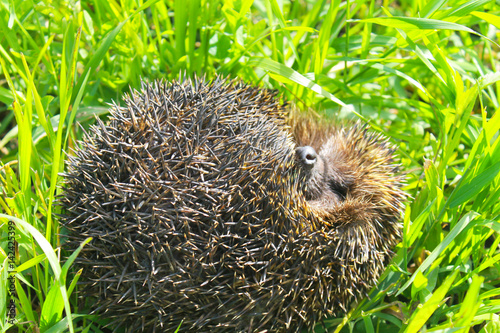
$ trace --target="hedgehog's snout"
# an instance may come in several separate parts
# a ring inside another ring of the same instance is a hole
[[[325,183],[324,179],[325,175],[325,163],[318,163],[319,160],[323,160],[322,156],[319,156],[314,148],[310,146],[304,146],[296,148],[296,159],[299,167],[306,172],[302,173],[304,187],[303,189],[306,201],[312,201],[320,199],[325,191],[324,188]]]
[[[296,153],[297,157],[302,164],[305,168],[310,169],[315,165],[318,159],[317,153],[316,153],[315,149],[310,146],[304,146],[296,149]]]
[[[323,148],[318,155],[313,147],[309,146],[303,146],[296,149],[296,157],[299,162],[302,169],[306,171],[304,174],[304,193],[306,200],[312,203],[316,202],[320,207],[335,207],[345,200],[348,194],[348,185],[344,176],[336,170],[335,163],[329,155],[324,155]]]

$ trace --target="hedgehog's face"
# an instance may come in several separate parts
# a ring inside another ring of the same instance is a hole
[[[333,207],[337,206],[346,199],[349,189],[350,181],[343,176],[342,171],[336,168],[336,164],[332,161],[331,156],[324,156],[323,151],[318,154],[314,148],[310,146],[304,146],[296,149],[296,153],[297,159],[301,168],[304,172],[306,183],[304,192],[306,200],[311,203],[315,203],[324,207]]]
[[[390,223],[398,218],[404,194],[400,189],[401,177],[396,166],[392,160],[393,149],[386,141],[362,128],[355,127],[349,130],[340,130],[332,132],[329,138],[325,138],[321,143],[312,142],[318,149],[308,146],[303,146],[296,149],[296,158],[299,167],[302,171],[303,189],[304,197],[314,211],[328,224],[332,223],[345,225],[360,226],[379,225],[382,221]]]

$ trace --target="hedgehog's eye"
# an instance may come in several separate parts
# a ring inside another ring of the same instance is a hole
[[[316,163],[317,159],[317,154],[314,148],[313,148],[309,146],[304,146],[296,149],[296,154],[302,165],[309,169],[313,167]]]
[[[331,180],[329,183],[330,190],[334,193],[339,197],[340,201],[344,201],[346,199],[348,188],[342,184],[334,180]]]

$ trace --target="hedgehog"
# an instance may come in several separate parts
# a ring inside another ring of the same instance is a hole
[[[406,194],[402,191],[403,176],[394,160],[394,147],[383,137],[358,124],[349,127],[325,126],[312,120],[291,115],[290,108],[272,91],[248,85],[238,80],[217,77],[212,80],[198,78],[191,80],[143,82],[140,91],[133,90],[124,97],[125,106],[112,105],[108,125],[98,119],[68,161],[61,203],[64,213],[62,220],[66,232],[64,248],[71,252],[90,236],[93,240],[81,250],[75,264],[82,268],[80,297],[92,301],[92,312],[101,315],[113,331],[174,332],[179,326],[181,331],[214,332],[292,332],[309,331],[326,317],[344,313],[370,290],[391,259],[393,248],[401,238],[400,219]]]

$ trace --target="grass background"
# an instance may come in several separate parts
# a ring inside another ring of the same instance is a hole
[[[411,196],[404,216],[404,236],[393,261],[368,297],[343,317],[327,319],[316,331],[369,332],[500,332],[500,136],[500,47],[500,3],[496,0],[436,0],[366,1],[190,0],[159,1],[155,0],[66,1],[0,0],[0,331],[22,332],[98,332],[105,319],[86,315],[84,309],[75,308],[79,267],[71,267],[75,254],[66,262],[61,260],[58,218],[59,208],[53,204],[60,190],[66,154],[97,116],[106,118],[108,102],[117,101],[130,87],[139,88],[141,78],[178,78],[181,71],[190,76],[222,74],[281,91],[283,96],[306,112],[315,112],[326,118],[362,119],[397,143],[403,166],[409,172],[407,189]],[[17,310],[13,324],[8,323],[9,300],[14,300]]]

